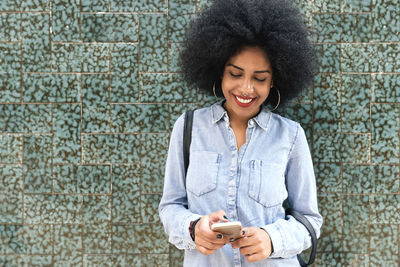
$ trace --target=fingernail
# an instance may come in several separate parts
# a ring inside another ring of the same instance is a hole
[[[234,238],[230,238],[230,240],[228,241],[233,242],[234,240]]]
[[[225,214],[223,217],[223,218],[228,219]]]
[[[243,229],[242,231],[242,235],[245,235],[245,231]]]
[[[216,237],[218,238],[216,239],[222,239],[222,234],[218,234]]]

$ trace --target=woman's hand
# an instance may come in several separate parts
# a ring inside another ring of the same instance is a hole
[[[196,249],[203,254],[208,255],[215,253],[216,250],[222,247],[227,243],[229,243],[229,238],[225,237],[221,234],[217,232],[211,231],[211,225],[220,221],[227,222],[228,220],[224,218],[225,214],[225,211],[221,210],[216,212],[203,216],[200,220],[195,227],[195,239]]]
[[[244,234],[241,238],[236,240],[237,241],[232,242],[232,246],[235,250],[235,248],[240,248],[240,253],[246,257],[247,261],[251,262],[255,262],[269,257],[272,252],[272,243],[270,237],[266,231],[257,227],[250,227],[248,228],[243,228]]]

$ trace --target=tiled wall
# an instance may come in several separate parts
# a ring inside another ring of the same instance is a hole
[[[169,245],[157,214],[157,207],[162,193],[163,171],[170,130],[177,116],[189,108],[206,106],[215,100],[183,84],[178,72],[177,56],[187,23],[208,1],[198,0],[0,0],[0,266],[169,266],[179,266],[183,254]],[[281,113],[300,122],[306,130],[313,155],[318,186],[320,209],[325,219],[316,266],[399,266],[400,241],[399,140],[400,66],[400,0],[296,0],[310,27],[314,29],[313,39],[320,54],[320,72],[313,87]]]

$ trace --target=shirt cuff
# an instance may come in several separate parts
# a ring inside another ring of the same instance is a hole
[[[192,239],[190,235],[189,228],[191,220],[192,221],[194,221],[202,217],[201,215],[193,214],[184,219],[182,225],[182,229],[181,227],[182,234],[184,241],[185,245],[186,244],[188,245],[184,247],[186,247],[189,249],[196,249],[196,247],[195,243]]]
[[[270,237],[273,248],[273,253],[271,253],[270,257],[273,258],[279,258],[283,256],[284,248],[284,239],[281,232],[278,227],[274,224],[271,224],[261,227],[267,232]]]

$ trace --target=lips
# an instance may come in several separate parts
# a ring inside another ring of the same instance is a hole
[[[235,95],[233,95],[234,97],[235,102],[241,107],[248,107],[252,105],[255,99],[255,98],[244,97]]]

